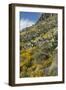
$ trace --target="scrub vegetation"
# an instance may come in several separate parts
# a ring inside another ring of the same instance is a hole
[[[41,16],[37,22],[33,25],[29,27],[27,27],[24,29],[20,31],[20,78],[25,77],[35,77],[54,76],[58,75],[57,69],[58,71],[57,55],[58,47],[57,49],[58,45],[58,26],[57,26],[58,24],[57,19],[58,21],[57,17],[58,18],[57,14],[43,13],[45,14],[41,14]]]

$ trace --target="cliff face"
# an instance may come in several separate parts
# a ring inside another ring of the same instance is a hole
[[[46,13],[44,14],[42,14],[39,20],[40,21],[47,19],[50,15],[51,17],[51,14],[47,13],[49,14]]]
[[[20,31],[20,77],[33,77],[48,76],[54,76],[58,74],[57,71],[57,48],[56,50],[57,46],[57,40],[58,38],[57,33],[58,29],[57,31],[58,28],[57,23],[57,14],[53,14],[45,13],[44,15],[43,13],[35,25],[32,26],[24,29],[25,30]],[[52,67],[53,65],[53,69]]]
[[[49,14],[51,13],[46,13],[42,14],[38,21],[38,22],[41,21],[45,20],[50,17],[52,16],[56,16],[56,14],[51,14],[53,13]]]

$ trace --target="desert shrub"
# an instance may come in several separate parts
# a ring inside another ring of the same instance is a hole
[[[53,58],[52,57],[48,58],[50,59],[44,60],[43,60],[42,64],[43,62],[43,67],[46,68],[50,66],[51,66],[52,62],[53,62]]]

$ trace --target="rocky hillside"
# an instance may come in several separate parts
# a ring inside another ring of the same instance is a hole
[[[24,29],[21,31],[20,32],[20,77],[34,77],[49,76],[56,76],[58,74],[57,71],[57,42],[58,38],[57,34],[58,34],[57,14],[53,14],[45,13],[46,14],[42,14],[38,21],[37,20],[36,24],[30,27],[28,27]]]

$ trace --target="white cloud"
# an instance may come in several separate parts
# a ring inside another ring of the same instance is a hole
[[[26,19],[21,19],[20,22],[20,26],[19,24],[20,30],[21,30],[25,28],[33,25],[34,24],[36,23],[33,21],[31,21],[27,19],[25,20]]]

